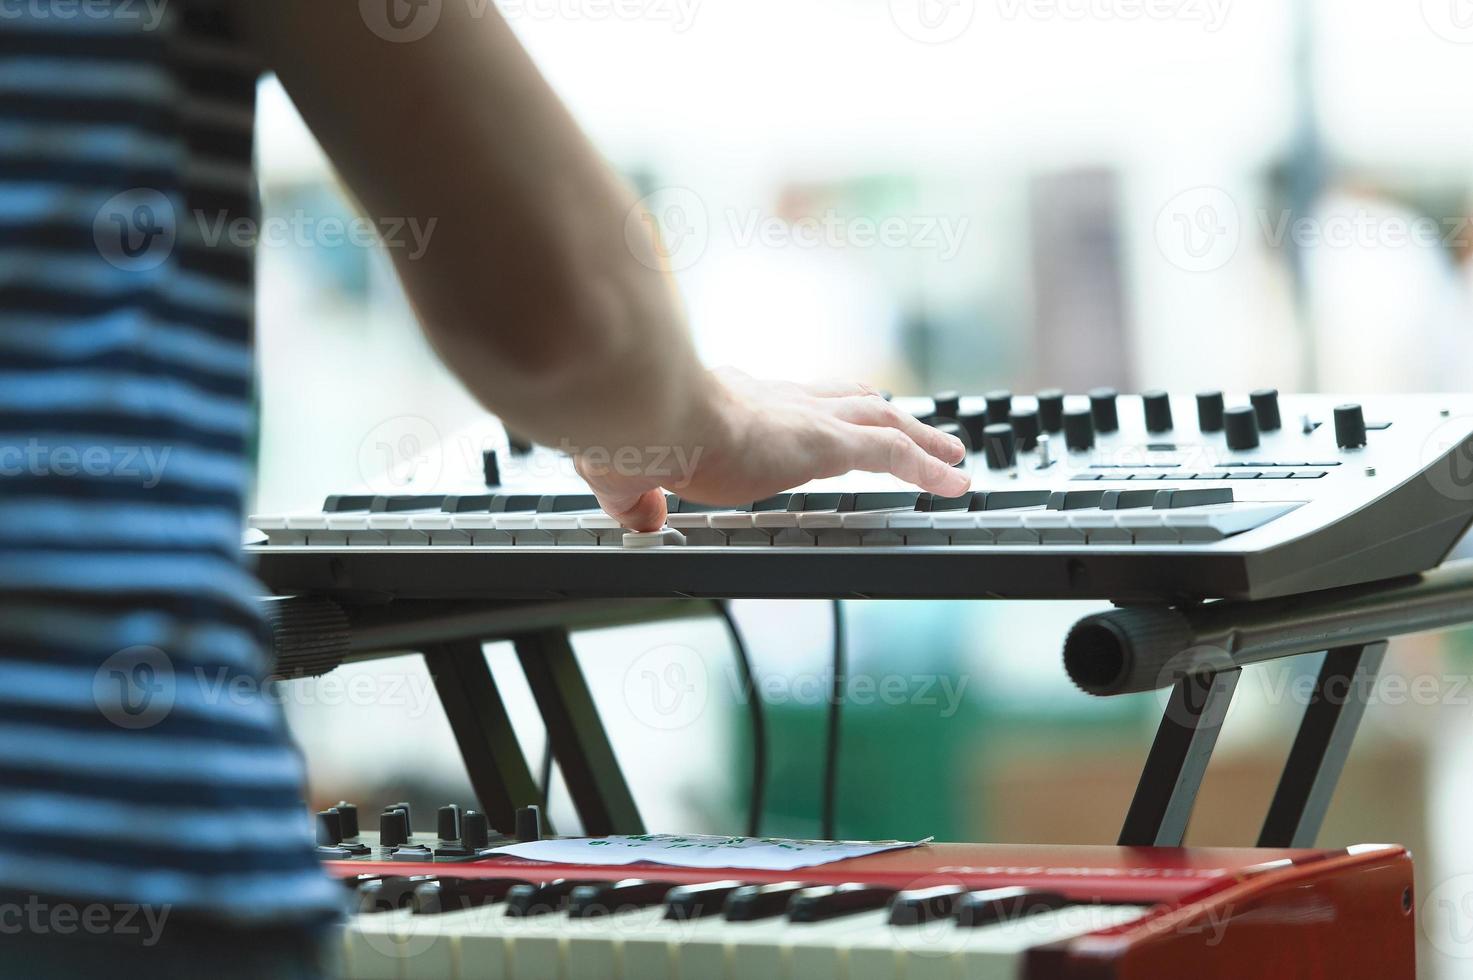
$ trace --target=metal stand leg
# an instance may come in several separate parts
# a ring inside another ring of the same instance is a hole
[[[553,751],[586,834],[596,836],[616,833],[643,834],[643,824],[575,657],[566,630],[550,629],[513,637],[518,658],[546,724]]]
[[[1238,668],[1220,672],[1187,676],[1176,682],[1119,839],[1120,846],[1181,846],[1200,785],[1240,675]]]
[[[1386,641],[1328,650],[1258,841],[1259,847],[1313,847],[1386,652]]]
[[[517,808],[540,803],[540,793],[522,753],[479,641],[463,641],[425,649],[424,657],[463,758],[471,782],[481,806],[494,827],[508,834],[515,832]]]

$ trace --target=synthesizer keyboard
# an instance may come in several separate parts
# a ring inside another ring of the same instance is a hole
[[[492,855],[472,863],[341,861],[327,865],[345,884],[353,913],[342,934],[343,975],[361,980],[488,978],[507,980],[1004,980],[1191,977],[1198,978],[1412,978],[1415,940],[1411,858],[1398,847],[1368,846],[1337,850],[1195,849],[934,844],[781,873],[735,869],[695,870],[647,864],[616,867],[557,865]]]
[[[1364,399],[1255,392],[1244,398],[1150,392],[1135,397],[1102,390],[1078,397],[1054,393],[898,400],[899,406],[962,437],[973,450],[964,462],[974,490],[958,498],[940,499],[874,474],[853,473],[740,507],[711,508],[670,496],[669,528],[656,535],[631,535],[603,514],[563,461],[546,450],[501,461],[499,483],[488,487],[475,468],[330,497],[322,508],[302,513],[253,515],[247,547],[267,585],[279,594],[422,598],[853,597],[892,598],[1084,598],[1141,601],[1267,598],[1409,575],[1438,565],[1473,521],[1473,397],[1391,396]],[[450,441],[484,446],[485,438],[469,434]]]

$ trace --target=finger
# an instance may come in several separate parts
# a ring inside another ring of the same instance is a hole
[[[948,464],[956,464],[966,457],[967,447],[960,439],[942,432],[889,403],[873,397],[858,397],[835,400],[833,407],[838,418],[856,425],[891,428],[902,432],[929,454]]]
[[[879,396],[881,392],[866,383],[839,379],[830,379],[800,384],[801,389],[812,396],[824,398]]]
[[[665,525],[668,515],[666,495],[658,489],[649,490],[634,496],[619,494],[607,494],[595,489],[595,495],[606,514],[620,522],[621,526],[636,532],[653,532],[661,530]]]
[[[971,488],[971,475],[946,464],[924,450],[906,435],[898,431],[866,426],[851,427],[853,468],[874,472],[889,473],[926,491],[947,497],[958,497]]]

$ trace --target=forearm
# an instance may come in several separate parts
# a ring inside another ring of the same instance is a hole
[[[379,38],[359,19],[359,4],[333,0],[249,0],[238,5],[241,17],[366,212],[376,219],[416,218],[424,228],[435,221],[423,254],[391,250],[408,294],[433,345],[473,394],[516,429],[547,444],[581,446],[667,445],[689,437],[710,413],[705,374],[696,359],[667,276],[658,269],[652,241],[625,235],[634,197],[594,151],[490,3],[479,16],[470,4],[444,4],[437,27],[419,41],[396,44]]]

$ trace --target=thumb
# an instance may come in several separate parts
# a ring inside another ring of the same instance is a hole
[[[651,489],[634,498],[610,497],[596,491],[600,504],[609,515],[619,521],[622,526],[637,532],[652,532],[661,530],[664,526],[668,515],[666,496],[662,490]]]

